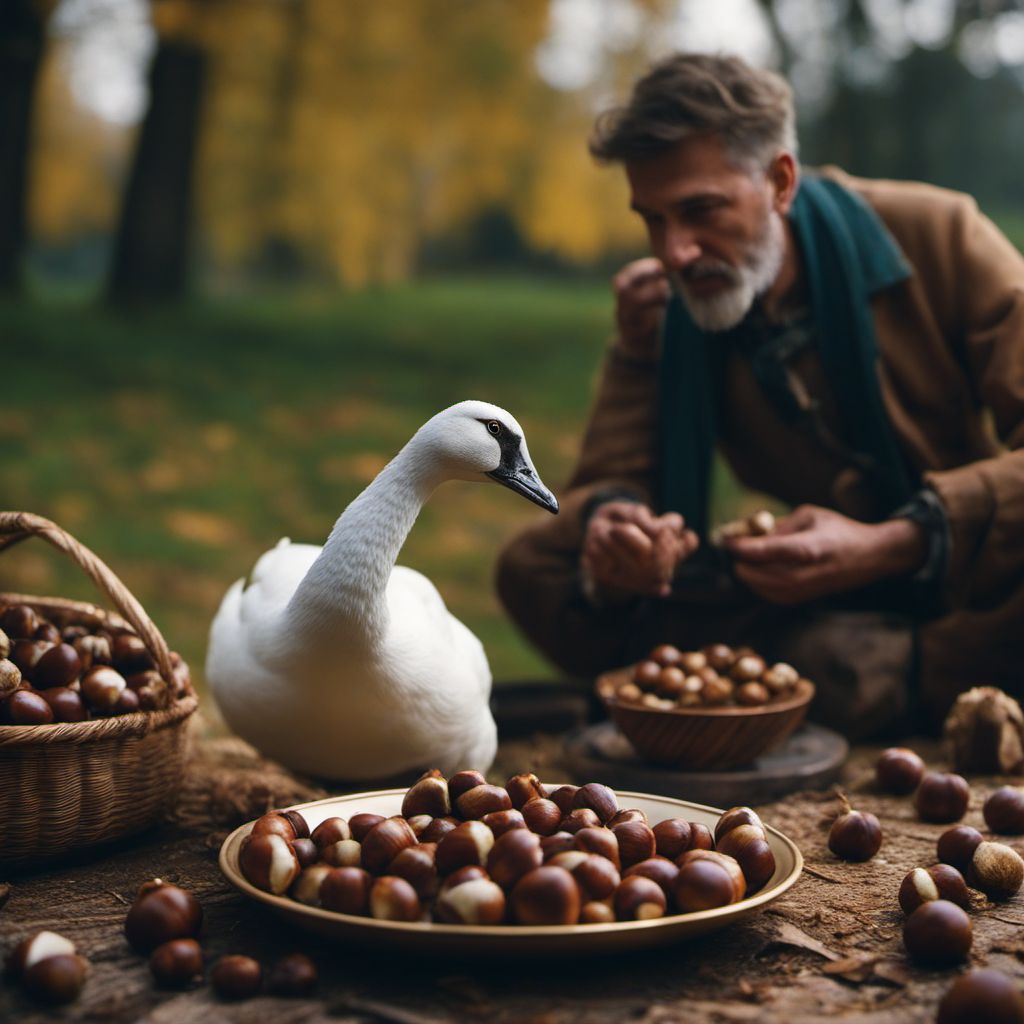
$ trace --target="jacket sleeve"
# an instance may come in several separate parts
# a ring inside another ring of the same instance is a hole
[[[947,512],[951,539],[946,589],[952,607],[989,608],[1000,603],[1024,581],[1024,258],[987,217],[980,213],[973,201],[965,198],[954,213],[952,247],[959,254],[956,334],[962,346],[958,352],[969,374],[978,406],[987,409],[1003,450],[990,457],[954,468],[926,473],[926,481],[940,497]]]
[[[560,514],[541,518],[506,545],[497,562],[496,587],[504,606],[530,640],[563,669],[583,674],[617,663],[627,627],[626,616],[613,612],[603,615],[588,605],[580,591],[579,562],[585,515],[602,494],[625,495],[644,502],[651,502],[657,445],[657,390],[658,360],[655,352],[642,358],[625,353],[616,341],[608,348],[584,437],[580,458],[565,490],[559,494]]]

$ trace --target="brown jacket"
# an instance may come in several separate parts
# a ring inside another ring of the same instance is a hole
[[[958,691],[987,682],[1021,694],[1024,689],[1024,349],[1024,258],[966,195],[922,184],[855,179],[832,167],[823,172],[861,195],[880,215],[913,269],[911,279],[876,294],[872,303],[880,360],[879,373],[885,405],[903,453],[939,496],[949,517],[951,544],[945,591],[948,613],[920,628],[919,677],[932,716],[942,715]],[[609,347],[578,463],[562,499],[562,514],[530,528],[507,547],[499,562],[497,583],[501,598],[524,630],[561,668],[588,674],[635,658],[651,637],[630,617],[592,610],[579,596],[577,579],[583,508],[591,494],[620,486],[650,497],[656,482],[658,352],[638,358],[614,343]],[[791,503],[816,502],[855,516],[863,506],[856,477],[778,419],[738,359],[728,367],[721,449],[742,482]],[[823,398],[826,418],[839,425],[816,353],[808,353],[800,370],[811,391]]]

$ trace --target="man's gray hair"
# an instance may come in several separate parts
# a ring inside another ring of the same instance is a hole
[[[592,155],[601,162],[625,162],[659,155],[687,137],[714,136],[721,138],[731,159],[744,168],[765,170],[780,151],[785,150],[797,157],[797,141],[792,90],[786,81],[775,72],[753,68],[738,57],[683,53],[668,57],[653,66],[635,85],[627,105],[607,111],[598,118],[589,144]]]

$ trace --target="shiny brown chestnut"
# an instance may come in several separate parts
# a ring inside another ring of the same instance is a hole
[[[992,793],[985,801],[983,807],[983,816],[990,830],[999,834],[1014,835],[1024,834],[1024,790],[1015,786],[1003,786]]]
[[[549,925],[572,924],[577,923],[582,903],[579,888],[571,874],[563,868],[544,864],[523,876],[512,890],[509,900],[514,919],[522,925]]]
[[[603,827],[585,827],[574,834],[573,848],[579,851],[596,854],[607,859],[619,870],[622,865],[618,837],[614,831]]]
[[[311,835],[311,839],[317,847],[321,848],[343,840],[347,840],[353,837],[349,824],[344,818],[333,816],[326,819],[314,828]]]
[[[432,822],[418,836],[420,842],[438,842],[449,832],[456,828],[460,824],[459,820],[447,815],[446,817],[434,818]]]
[[[511,809],[512,805],[508,794],[503,787],[491,785],[485,783],[465,791],[455,800],[454,804],[457,815],[465,820],[478,820],[488,813]]]
[[[583,828],[592,827],[601,827],[601,820],[595,811],[590,808],[573,808],[562,820],[559,825],[559,831],[576,832]]]
[[[496,839],[508,831],[515,830],[529,830],[521,811],[513,808],[507,810],[495,811],[484,815],[481,820],[494,834]]]
[[[472,864],[482,865],[487,862],[487,858],[495,842],[494,836],[490,829],[480,821],[466,821],[445,835],[438,843],[435,860],[439,874],[445,876],[460,867]]]
[[[953,773],[928,772],[923,777],[914,795],[914,803],[919,816],[924,821],[935,823],[951,823],[962,818],[968,808],[970,793],[968,782],[961,776]]]
[[[736,902],[743,897],[745,889],[737,885],[735,874],[721,864],[710,860],[697,859],[680,863],[678,872],[672,887],[672,891],[678,911],[685,913],[716,908]]]
[[[878,851],[882,843],[882,831],[877,817],[870,813],[853,810],[846,796],[840,795],[843,810],[833,822],[828,835],[828,847],[835,855],[846,861],[859,862],[871,859]]]
[[[956,979],[939,1002],[936,1024],[1021,1024],[1024,1020],[1024,996],[1016,980],[994,969],[976,969],[967,972]]]
[[[387,873],[404,879],[412,885],[419,898],[424,901],[431,899],[437,892],[439,879],[435,861],[437,845],[433,843],[421,843],[403,849],[388,866]]]
[[[651,879],[639,874],[635,874],[623,878],[614,893],[613,906],[617,920],[646,920],[663,917],[666,911],[667,903],[666,896],[661,886]]]
[[[89,967],[88,960],[77,954],[59,954],[39,960],[24,970],[21,980],[23,987],[36,1000],[53,1005],[63,1005],[76,999],[84,985],[88,975]]]
[[[633,865],[624,872],[624,877],[639,874],[651,879],[661,886],[667,897],[672,895],[673,887],[679,871],[678,867],[673,861],[660,856],[656,856]]]
[[[690,822],[691,830],[690,850],[713,850],[715,843],[713,835],[709,827],[702,823]]]
[[[39,618],[34,610],[29,605],[10,605],[0,613],[0,628],[13,640],[32,637],[40,624]]]
[[[486,869],[493,881],[506,890],[511,889],[521,877],[542,865],[543,859],[539,836],[525,829],[515,829],[499,836],[489,852],[486,863]]]
[[[114,637],[111,646],[111,661],[119,671],[125,674],[130,674],[154,668],[156,663],[141,638],[134,634],[125,632]]]
[[[384,875],[374,881],[370,889],[369,906],[371,917],[381,920],[412,922],[418,920],[422,911],[421,902],[412,885],[403,878],[392,875]]]
[[[40,931],[29,936],[16,945],[6,959],[6,973],[15,980],[21,981],[25,971],[36,963],[52,957],[72,955],[76,954],[76,947],[71,941],[62,935],[51,931]]]
[[[666,643],[657,646],[651,651],[649,656],[651,660],[663,667],[678,665],[682,659],[683,653],[676,645]]]
[[[72,646],[62,643],[56,643],[41,655],[32,670],[30,678],[37,689],[46,689],[52,687],[65,687],[79,677],[82,667],[78,653]]]
[[[504,920],[506,905],[506,896],[501,887],[489,878],[480,877],[469,879],[461,884],[445,889],[438,898],[436,906],[439,919],[446,923],[474,925],[497,925]]]
[[[944,832],[939,838],[937,844],[937,856],[940,862],[948,864],[956,868],[962,873],[966,873],[977,847],[983,840],[982,833],[970,826],[957,826]]]
[[[877,784],[882,791],[895,795],[910,795],[917,787],[925,774],[925,763],[913,750],[903,747],[892,747],[883,751],[876,762],[875,769]]]
[[[361,812],[351,817],[348,821],[351,837],[361,843],[371,829],[385,819],[383,815],[367,812]]]
[[[659,683],[662,667],[659,663],[650,659],[646,659],[637,663],[633,671],[633,682],[640,690],[651,690]]]
[[[25,689],[19,689],[9,696],[5,704],[6,717],[15,725],[40,725],[52,723],[54,719],[54,713],[47,701],[39,694]]]
[[[898,892],[898,901],[905,914],[910,914],[925,902],[942,899],[955,903],[965,909],[970,909],[970,899],[963,875],[955,868],[947,864],[939,864],[926,868],[915,868],[905,876]]]
[[[513,808],[521,810],[526,803],[533,799],[543,799],[547,795],[543,785],[534,773],[520,773],[508,779],[505,785],[505,789],[509,795]]]
[[[572,785],[563,785],[555,788],[547,794],[547,799],[551,800],[561,809],[563,816],[567,815],[572,809],[573,800],[579,787]]]
[[[1024,880],[1024,860],[1015,850],[1001,843],[983,841],[976,848],[967,870],[967,880],[970,885],[980,890],[992,899],[997,900],[1007,899],[1019,891]]]
[[[353,839],[345,839],[319,848],[319,855],[323,862],[334,867],[358,867],[362,865],[362,845]]]
[[[239,955],[228,955],[220,958],[212,967],[210,973],[210,982],[215,993],[221,998],[231,1000],[240,1000],[250,998],[258,994],[262,985],[262,971],[258,962],[251,957]]]
[[[571,873],[579,886],[582,900],[586,902],[605,900],[610,898],[621,882],[621,876],[614,864],[606,858],[596,854],[590,854],[576,850],[562,853],[554,857],[548,862],[553,866],[563,867]]]
[[[749,893],[756,892],[768,882],[774,873],[776,865],[774,855],[763,830],[755,825],[743,824],[732,828],[723,835],[716,848],[718,852],[733,857],[739,864],[744,875]]]
[[[964,960],[968,955],[972,941],[972,928],[970,918],[962,908],[949,901],[940,899],[923,903],[906,918],[903,928],[903,939],[906,950],[912,959],[919,963],[931,966],[950,966]]]
[[[111,711],[127,684],[123,676],[116,670],[108,666],[96,666],[84,674],[80,681],[82,698],[90,707],[100,712]]]
[[[385,819],[374,826],[363,838],[361,855],[363,867],[372,874],[379,874],[385,870],[402,849],[417,844],[417,837],[405,819],[399,817]]]
[[[692,836],[692,830],[689,822],[681,818],[668,818],[657,823],[652,830],[655,840],[657,854],[670,860],[674,860],[689,848]]]
[[[310,906],[320,906],[320,886],[332,868],[328,864],[318,863],[305,868],[296,878],[289,891],[290,896],[300,902]]]
[[[407,790],[402,802],[401,813],[407,818],[422,814],[427,814],[433,817],[444,817],[451,813],[452,804],[448,782],[442,777],[428,776],[421,779]]]
[[[369,895],[373,880],[369,873],[358,867],[331,868],[323,878],[319,887],[319,895],[320,905],[325,909],[350,915],[365,916],[369,908]]]
[[[611,830],[618,843],[620,863],[623,869],[654,856],[656,849],[656,840],[652,829],[641,821],[628,821],[618,824]]]
[[[250,836],[277,834],[289,842],[299,837],[291,820],[281,812],[273,811],[264,814],[254,822]],[[305,834],[308,835],[308,828]]]
[[[266,982],[267,991],[272,995],[289,998],[299,998],[308,996],[315,990],[318,980],[318,973],[314,963],[309,957],[301,953],[290,953],[274,963],[267,975]]]
[[[453,803],[465,792],[477,786],[486,784],[486,779],[481,772],[469,769],[459,771],[452,775],[448,781],[448,786],[450,798]]]
[[[149,962],[149,968],[157,984],[162,987],[171,988],[183,987],[194,980],[201,979],[203,974],[203,957],[201,948],[195,939],[184,938],[171,940],[160,945],[152,952]]]
[[[554,801],[544,798],[536,798],[526,802],[521,809],[522,816],[529,829],[543,836],[553,835],[557,831],[564,815],[561,809]]]
[[[575,834],[566,832],[557,832],[548,836],[541,836],[541,848],[545,861],[548,861],[561,852],[575,850]]]
[[[763,831],[763,822],[752,808],[745,806],[738,806],[726,810],[719,818],[714,831],[714,838],[716,845],[728,831],[742,824],[746,824],[755,826]]]
[[[602,824],[606,822],[616,814],[619,808],[617,798],[610,788],[599,783],[587,783],[577,790],[572,799],[571,810],[579,808],[588,808],[596,814]]]
[[[126,938],[135,950],[146,955],[165,942],[179,938],[193,938],[198,936],[203,920],[202,908],[195,896],[189,891],[156,878],[142,886],[126,917],[124,927]]]
[[[305,868],[311,866],[319,859],[320,851],[309,837],[294,840],[291,845],[301,868]]]
[[[289,842],[277,833],[249,835],[240,847],[238,857],[239,867],[246,879],[256,887],[276,895],[285,893],[300,872],[300,863]]]

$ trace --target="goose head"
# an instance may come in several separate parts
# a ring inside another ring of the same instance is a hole
[[[479,482],[485,478],[507,487],[552,513],[558,513],[559,506],[554,494],[544,485],[532,462],[522,428],[511,414],[498,406],[478,401],[464,401],[441,411],[419,429],[420,440],[428,443],[432,456],[442,465],[446,477]]]

